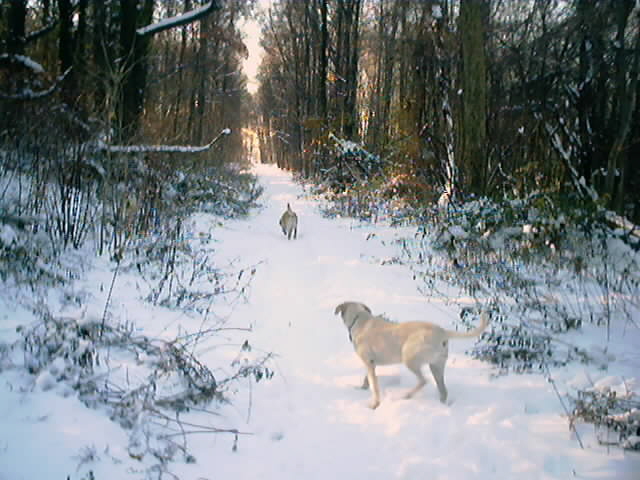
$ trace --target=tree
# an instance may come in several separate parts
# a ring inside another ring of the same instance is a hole
[[[216,0],[209,1],[205,6],[172,18],[163,20],[154,25],[150,24],[153,17],[154,7],[154,0],[144,0],[141,6],[139,0],[120,0],[120,54],[124,61],[121,70],[124,74],[123,83],[117,112],[120,116],[119,120],[120,136],[124,141],[131,139],[139,130],[139,120],[143,109],[146,84],[147,68],[146,64],[150,38],[161,32],[202,19],[221,7]]]
[[[480,195],[485,193],[487,174],[486,128],[487,106],[487,79],[484,26],[487,20],[488,7],[485,0],[462,0],[460,4],[459,30],[461,38],[462,61],[461,66],[462,112],[458,127],[458,134],[460,138],[460,148],[459,161],[463,174],[464,184],[468,192]]]

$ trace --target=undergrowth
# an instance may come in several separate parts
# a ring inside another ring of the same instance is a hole
[[[570,416],[571,425],[575,426],[577,422],[582,421],[592,424],[596,430],[596,435],[600,443],[604,445],[611,445],[632,450],[640,450],[640,401],[631,390],[619,395],[615,390],[607,389],[601,390],[591,389],[578,391],[576,396],[570,398],[573,409]]]
[[[189,222],[195,212],[211,213],[221,220],[246,215],[255,205],[262,191],[255,177],[239,166],[215,162],[200,155],[188,158],[133,154],[107,154],[96,151],[89,139],[56,138],[54,127],[51,132],[31,133],[13,142],[0,136],[0,282],[16,291],[26,291],[36,323],[19,327],[19,340],[9,344],[0,342],[0,370],[23,370],[31,376],[33,387],[79,398],[87,407],[100,409],[129,433],[128,455],[135,460],[151,459],[158,477],[165,471],[168,461],[196,461],[188,451],[188,440],[194,433],[229,434],[236,438],[244,432],[216,427],[218,404],[232,401],[232,394],[246,387],[246,381],[261,382],[272,378],[271,354],[255,352],[247,341],[240,347],[234,361],[213,368],[202,361],[202,345],[222,336],[229,318],[216,314],[219,307],[231,308],[247,298],[256,266],[216,265],[213,232],[194,239]],[[156,308],[183,312],[197,327],[163,339],[139,333],[135,319],[121,317],[114,287],[120,275],[136,273],[141,280],[141,300]],[[92,255],[109,257],[113,272],[102,317],[86,316],[82,311],[92,299],[74,290],[74,284],[90,266]],[[74,314],[54,314],[47,296],[56,291],[65,291],[62,305],[71,304]]]

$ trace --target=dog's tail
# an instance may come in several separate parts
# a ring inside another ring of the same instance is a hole
[[[449,330],[445,330],[446,334],[448,338],[466,338],[479,336],[486,328],[489,322],[489,316],[487,312],[483,311],[480,318],[480,324],[475,328],[467,332],[458,332]]]

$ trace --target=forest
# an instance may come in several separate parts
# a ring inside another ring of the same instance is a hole
[[[283,331],[309,313],[296,310],[299,295],[314,296],[312,267],[331,261],[337,225],[349,218],[349,231],[363,229],[378,269],[368,278],[393,286],[386,269],[401,268],[426,304],[456,305],[456,328],[472,328],[483,307],[491,312],[492,326],[466,353],[493,368],[490,377],[538,373],[549,385],[576,442],[584,450],[580,421],[609,432],[595,443],[630,450],[640,449],[640,408],[632,381],[622,376],[615,388],[563,390],[577,366],[628,373],[627,349],[618,364],[609,348],[627,348],[640,330],[640,2],[629,0],[0,0],[0,292],[0,375],[10,378],[0,396],[36,389],[75,393],[84,406],[104,412],[128,433],[127,461],[146,462],[146,478],[178,478],[167,466],[180,457],[187,466],[197,463],[188,441],[202,433],[230,436],[234,453],[252,425],[219,426],[218,409],[237,401],[238,392],[250,391],[248,411],[259,408],[258,391],[277,412],[280,398],[259,389],[278,375],[278,351],[254,346],[254,319],[236,325],[256,283],[257,298],[278,299],[252,313],[285,318],[263,337],[286,351],[292,347]],[[261,219],[290,203],[300,214],[300,238],[285,254],[267,231],[278,223]],[[261,52],[255,79],[246,72],[249,21],[258,22]],[[348,267],[361,264],[365,255],[344,236],[345,255],[354,255],[335,276],[335,283],[348,285]],[[94,480],[94,470],[85,469],[101,455],[92,447],[79,454],[84,480]],[[146,369],[135,382],[119,369],[132,358]],[[233,357],[210,357],[212,344],[233,346]],[[313,297],[316,319],[326,314],[327,301]],[[307,245],[315,257],[306,270],[298,266],[309,259],[297,245]],[[267,447],[287,437],[277,428],[266,440]],[[98,270],[101,279],[87,288],[80,286]],[[264,288],[265,274],[285,283]],[[548,478],[566,478],[568,471],[559,466]],[[468,424],[478,413],[471,410],[459,419]],[[285,291],[293,311],[281,311]],[[323,218],[315,217],[309,202],[316,202]],[[293,276],[273,274],[276,263]],[[480,472],[496,471],[480,460]],[[153,319],[168,326],[156,332]],[[180,311],[181,324],[170,315]]]
[[[19,150],[49,137],[68,145],[124,145],[149,144],[206,146],[225,127],[234,132],[216,147],[214,156],[230,164],[243,158],[241,127],[251,125],[259,134],[262,158],[310,178],[329,179],[337,163],[332,136],[355,142],[378,159],[379,178],[413,203],[431,203],[445,191],[462,199],[483,195],[523,197],[541,190],[568,204],[592,203],[636,221],[639,217],[639,169],[632,167],[639,154],[640,113],[638,107],[638,10],[634,0],[606,1],[410,1],[321,0],[276,2],[263,14],[262,41],[265,51],[259,74],[259,91],[251,98],[240,65],[247,53],[238,25],[255,8],[252,1],[201,2],[185,1],[10,1],[3,2],[0,35],[3,41],[0,86],[2,109],[1,142]],[[166,20],[195,11],[202,19],[184,18],[174,24]],[[159,173],[172,162],[165,158],[150,167]],[[199,156],[198,168],[213,161],[211,152]],[[139,197],[138,204],[149,204],[152,199]],[[164,18],[161,28],[148,27]]]
[[[261,66],[257,108],[264,156],[306,176],[320,175],[333,167],[328,134],[360,142],[363,148],[379,157],[386,182],[391,182],[416,201],[432,202],[445,190],[464,198],[484,195],[525,197],[533,191],[544,191],[564,202],[590,201],[634,219],[638,219],[638,169],[632,167],[639,154],[640,116],[638,109],[638,10],[634,1],[465,1],[459,2],[330,0],[310,2],[277,2],[266,20],[263,35],[266,54]]]

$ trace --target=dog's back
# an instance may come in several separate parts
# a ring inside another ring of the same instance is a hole
[[[290,204],[287,204],[287,209],[282,215],[280,219],[279,223],[282,229],[284,235],[290,240],[292,235],[295,240],[297,237],[297,225],[298,221],[297,214],[291,209]]]

